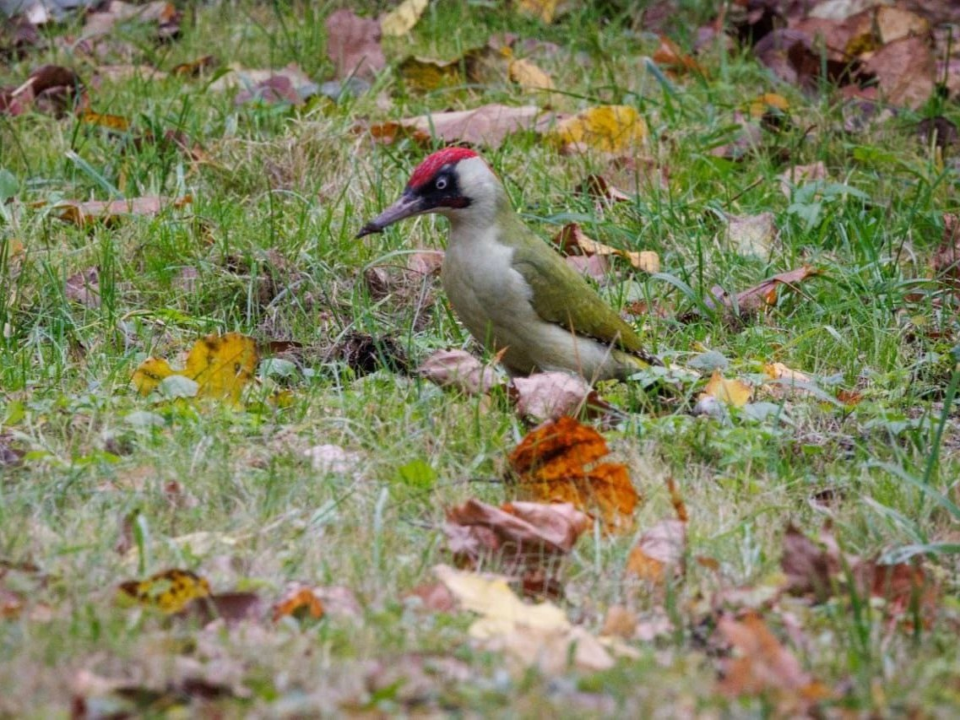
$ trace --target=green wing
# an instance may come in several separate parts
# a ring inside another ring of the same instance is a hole
[[[651,357],[644,351],[640,337],[615,311],[606,304],[584,278],[564,261],[561,256],[536,236],[527,234],[531,232],[523,227],[525,233],[515,249],[512,266],[526,279],[533,291],[532,303],[536,312],[545,320],[564,326],[572,332],[593,338],[618,347],[649,361]]]

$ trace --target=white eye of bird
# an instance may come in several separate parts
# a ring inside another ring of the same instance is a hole
[[[435,186],[437,190],[442,190],[446,189],[448,183],[446,177],[440,177],[435,181]]]

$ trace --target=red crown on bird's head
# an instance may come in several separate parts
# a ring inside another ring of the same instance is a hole
[[[431,154],[420,163],[411,175],[407,185],[407,189],[414,190],[428,183],[440,169],[446,165],[456,163],[464,159],[478,157],[477,153],[466,147],[448,147]]]

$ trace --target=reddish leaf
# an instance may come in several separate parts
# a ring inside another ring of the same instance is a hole
[[[342,9],[331,14],[326,20],[327,40],[327,53],[335,68],[336,78],[343,79],[353,76],[371,78],[386,66],[386,61],[380,45],[381,37],[381,26],[377,20],[357,17],[351,10]]]

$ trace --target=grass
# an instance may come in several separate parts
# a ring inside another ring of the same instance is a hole
[[[733,700],[717,693],[708,601],[719,588],[776,585],[784,530],[791,520],[811,536],[829,518],[843,549],[869,557],[909,545],[956,541],[956,479],[960,474],[955,405],[956,300],[944,293],[938,310],[927,264],[942,235],[942,213],[957,210],[957,169],[915,140],[911,111],[854,135],[843,133],[843,109],[829,96],[810,98],[775,82],[748,54],[706,54],[707,77],[659,81],[638,59],[653,52],[657,40],[585,6],[549,28],[484,3],[433,3],[411,37],[384,42],[391,61],[411,53],[450,60],[492,33],[506,31],[557,43],[557,53],[534,57],[562,90],[550,102],[565,112],[605,101],[636,105],[650,123],[649,155],[669,170],[669,184],[602,211],[572,191],[585,175],[605,169],[598,157],[562,157],[532,136],[519,135],[486,154],[531,225],[548,236],[572,215],[598,240],[658,251],[666,278],[631,275],[602,289],[615,303],[645,297],[668,310],[638,320],[658,354],[682,367],[706,348],[723,352],[736,376],[755,377],[774,359],[864,396],[854,409],[808,400],[789,401],[766,420],[693,418],[687,406],[653,405],[636,388],[611,384],[603,393],[629,414],[607,437],[648,500],[637,515],[638,534],[671,512],[662,480],[676,477],[690,511],[690,555],[717,559],[717,574],[691,561],[686,577],[668,592],[666,606],[678,629],[654,642],[634,643],[641,656],[597,676],[573,671],[559,678],[507,673],[502,656],[470,648],[466,615],[418,614],[402,598],[447,557],[439,529],[444,508],[473,496],[499,504],[503,486],[471,480],[496,478],[526,428],[504,401],[459,396],[387,369],[363,376],[321,351],[355,331],[391,337],[416,361],[435,348],[473,347],[433,286],[434,305],[370,292],[363,271],[380,263],[402,265],[409,248],[441,246],[445,221],[427,218],[358,242],[355,231],[395,197],[425,151],[407,141],[381,148],[352,131],[359,118],[400,118],[432,110],[531,100],[506,83],[413,94],[388,70],[370,93],[339,105],[321,101],[296,112],[282,106],[237,105],[199,81],[105,81],[90,93],[95,111],[126,115],[140,131],[180,130],[204,145],[210,161],[194,167],[170,147],[120,140],[71,116],[0,116],[0,164],[16,177],[20,189],[0,228],[0,419],[3,431],[26,454],[20,467],[0,467],[0,559],[43,569],[7,577],[51,615],[39,622],[27,611],[0,624],[0,714],[21,717],[66,716],[81,670],[155,689],[177,682],[186,662],[243,690],[225,698],[176,700],[232,715],[313,715],[350,709],[567,715],[776,714],[771,697]],[[929,555],[929,572],[941,585],[936,619],[912,632],[887,625],[876,607],[841,596],[822,606],[789,606],[805,640],[789,645],[807,670],[835,691],[826,713],[951,715],[958,702],[956,553]],[[240,331],[262,340],[295,340],[307,347],[289,409],[257,412],[148,403],[129,388],[129,376],[146,355],[174,356],[204,333]],[[246,67],[281,67],[293,61],[318,81],[331,77],[322,24],[332,5],[237,2],[189,9],[180,41],[156,47],[140,27],[119,34],[146,61],[165,70],[209,52]],[[169,567],[195,568],[217,589],[248,588],[274,599],[289,581],[350,588],[361,603],[361,616],[241,631],[176,623],[113,605],[116,584]],[[636,537],[588,535],[580,539],[566,576],[568,614],[595,633],[613,603],[645,614],[664,605],[662,596],[626,579],[622,570]],[[701,303],[715,284],[734,292],[807,262],[825,272],[739,328],[708,314],[685,324],[674,318]],[[157,194],[194,196],[189,209],[88,229],[66,225],[32,202]],[[771,90],[788,96],[794,121],[735,163],[709,155],[733,135],[734,114],[749,98]],[[724,245],[716,215],[773,212],[781,235],[769,258],[742,257]],[[791,166],[819,161],[856,192],[784,197],[776,176]],[[17,86],[33,67],[48,62],[73,66],[89,81],[94,68],[53,45],[0,69],[0,84]],[[341,445],[362,457],[356,473],[317,473],[301,454],[318,443]],[[90,265],[100,268],[101,305],[91,309],[66,298],[64,280]],[[118,554],[123,521],[136,512],[139,544]],[[446,670],[418,671],[423,656],[454,658]],[[843,498],[826,509],[809,499],[827,488]],[[681,24],[695,28],[702,9],[685,3]],[[134,425],[139,410],[156,413],[162,425]],[[26,248],[18,260],[9,257],[15,239]]]

